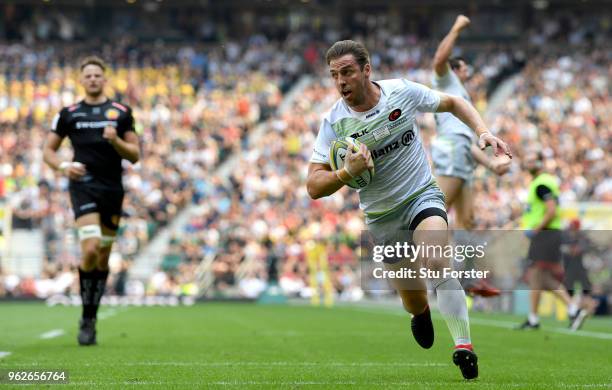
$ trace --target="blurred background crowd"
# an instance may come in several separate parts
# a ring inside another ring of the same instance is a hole
[[[77,291],[75,272],[79,257],[65,179],[57,176],[42,163],[42,145],[54,114],[79,98],[77,58],[95,51],[110,64],[108,96],[132,106],[143,150],[140,164],[125,167],[126,201],[118,240],[115,245],[109,289],[116,294],[258,297],[274,282],[289,296],[312,297],[321,272],[309,259],[323,245],[331,287],[338,298],[352,300],[361,298],[358,252],[359,237],[364,225],[356,192],[345,189],[328,198],[311,201],[304,186],[308,162],[322,115],[338,97],[325,68],[324,52],[335,40],[349,38],[363,41],[370,50],[375,78],[402,77],[431,85],[431,62],[436,46],[459,10],[452,8],[432,15],[426,7],[415,14],[403,9],[399,21],[396,8],[348,9],[352,16],[336,20],[312,5],[289,12],[255,8],[234,12],[215,5],[209,13],[196,8],[165,9],[162,2],[143,2],[134,5],[100,8],[1,5],[0,36],[0,198],[12,212],[12,229],[41,229],[45,253],[41,275],[18,275],[0,267],[0,296],[44,296]],[[546,159],[546,168],[561,177],[561,204],[584,202],[612,203],[610,90],[612,19],[610,13],[598,13],[596,9],[534,10],[527,4],[525,9],[474,9],[470,30],[458,45],[473,69],[467,87],[478,110],[485,114],[492,131],[511,144],[516,159],[509,174],[499,178],[479,166],[474,187],[476,229],[517,228],[530,176],[519,165],[526,147],[539,146]],[[146,278],[130,278],[130,269],[139,252],[183,213],[186,222],[173,227],[162,257]],[[601,291],[611,292],[609,265],[600,261],[593,269]],[[422,115],[419,121],[427,150],[436,133],[432,115]],[[511,78],[513,91],[492,109],[491,96]],[[70,147],[63,148],[64,157],[70,158]]]

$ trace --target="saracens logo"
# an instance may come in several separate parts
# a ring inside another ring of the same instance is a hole
[[[388,118],[390,121],[394,121],[398,119],[401,115],[402,111],[398,108],[399,109],[395,109],[389,114]]]
[[[116,109],[111,109],[113,108],[106,110],[104,115],[105,115],[106,118],[110,120],[116,120],[119,116],[120,114],[118,110]]]

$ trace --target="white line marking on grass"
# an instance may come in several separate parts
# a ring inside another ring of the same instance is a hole
[[[612,333],[608,333],[591,331],[574,331],[564,328],[552,327],[554,328],[540,328],[541,331],[567,335],[574,336],[595,338],[597,339],[612,340]],[[470,318],[470,323],[476,325],[490,326],[495,327],[509,329],[514,329],[517,325],[517,323],[506,321],[478,318]],[[394,311],[371,309],[367,308],[345,307],[351,310],[369,313],[376,313],[405,317],[409,315],[401,311]],[[432,313],[432,318],[442,319],[441,315]]]
[[[43,333],[38,337],[41,339],[50,339],[58,337],[63,335],[66,333],[65,330],[61,329],[56,329]]]
[[[284,367],[305,367],[309,366],[316,367],[324,366],[343,367],[384,367],[388,366],[415,367],[442,367],[450,365],[443,363],[426,363],[394,362],[304,362],[289,362],[285,361],[271,362],[243,362],[239,361],[233,362],[182,362],[170,361],[148,362],[130,362],[120,363],[121,366],[191,366],[214,367],[248,366],[259,367]],[[92,363],[86,363],[85,366],[90,366],[107,365],[104,363],[96,364]]]
[[[5,351],[0,351],[0,359],[8,356],[12,354],[11,352]]]
[[[38,337],[41,339],[50,339],[62,336],[62,335],[66,334],[66,330],[62,329],[54,329],[47,332],[43,333]],[[119,310],[113,309],[112,308],[101,312],[97,317],[100,320],[104,320],[114,316],[119,313]]]
[[[87,385],[92,386],[120,385],[167,386],[171,385],[178,386],[209,386],[213,385],[222,386],[294,386],[317,385],[321,386],[342,385],[369,385],[377,387],[384,386],[398,386],[419,385],[440,386],[451,387],[456,384],[453,382],[431,381],[398,381],[394,382],[374,381],[365,382],[359,381],[229,381],[199,382],[143,381],[102,382],[86,381],[72,381],[66,386],[80,386]],[[568,388],[609,388],[612,384],[607,383],[593,384],[577,384],[549,383],[547,387]],[[537,386],[541,384],[537,383],[504,383],[500,388],[523,388]]]
[[[109,309],[105,311],[104,311],[97,315],[97,318],[100,320],[104,320],[114,316],[119,313],[118,312],[116,309]]]
[[[595,338],[599,339],[612,340],[612,334],[608,333],[589,331],[573,331],[569,329],[554,327],[556,328],[541,328],[543,331],[561,334],[574,336]],[[498,327],[513,329],[518,325],[515,323],[504,321],[492,320],[477,318],[470,318],[470,322],[474,324],[479,325]]]

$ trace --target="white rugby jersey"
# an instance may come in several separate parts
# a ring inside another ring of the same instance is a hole
[[[450,135],[466,135],[470,140],[475,140],[475,134],[473,130],[459,119],[449,112],[435,113],[437,132],[439,136]],[[445,93],[461,97],[471,103],[471,99],[462,83],[455,73],[449,68],[444,76],[439,77],[434,71],[434,78],[433,76],[432,84],[435,89]]]
[[[329,149],[333,140],[350,136],[366,144],[372,155],[376,172],[374,178],[368,186],[358,190],[360,198],[360,207],[365,213],[370,222],[390,213],[402,204],[408,201],[434,183],[434,179],[420,138],[420,134],[415,117],[417,112],[435,112],[440,102],[440,97],[436,92],[425,86],[405,79],[393,79],[374,82],[381,88],[381,95],[378,104],[367,112],[355,112],[340,98],[323,118],[315,144],[311,162],[329,164]]]

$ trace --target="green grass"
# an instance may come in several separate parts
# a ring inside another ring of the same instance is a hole
[[[396,308],[347,306],[330,309],[301,306],[264,306],[252,304],[201,304],[189,307],[153,307],[105,308],[100,311],[109,316],[98,323],[98,347],[77,347],[75,337],[79,309],[72,307],[47,307],[40,304],[0,303],[0,351],[11,351],[10,355],[0,359],[0,369],[67,369],[70,375],[70,387],[99,388],[155,388],[164,389],[249,387],[254,388],[296,388],[300,387],[335,388],[454,388],[460,385],[475,389],[612,387],[612,319],[590,319],[579,336],[560,333],[564,324],[546,320],[540,332],[519,332],[504,328],[522,318],[506,315],[473,315],[472,333],[480,361],[480,379],[466,383],[451,361],[451,341],[444,322],[435,316],[436,342],[431,350],[421,350],[413,340],[409,328],[409,317]],[[50,339],[40,339],[40,334],[55,329],[65,330],[66,334]]]

